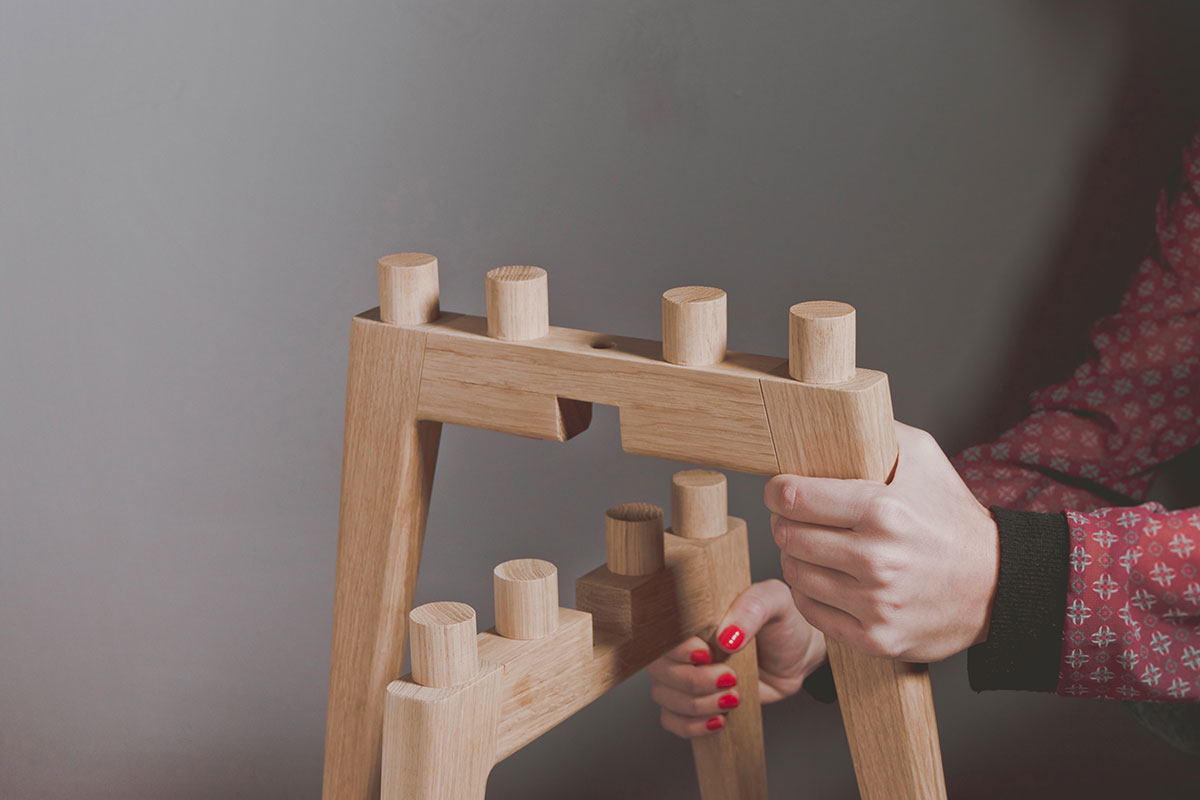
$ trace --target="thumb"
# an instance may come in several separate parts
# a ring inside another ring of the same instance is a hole
[[[773,620],[783,618],[793,603],[789,588],[783,581],[773,579],[752,584],[735,599],[717,627],[717,643],[725,651],[731,653],[738,651],[766,625]]]

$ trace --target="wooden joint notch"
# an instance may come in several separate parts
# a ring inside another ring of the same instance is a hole
[[[622,447],[627,452],[760,475],[780,473],[779,445],[797,454],[808,476],[851,477],[880,472],[882,459],[889,473],[896,453],[882,457],[881,435],[890,438],[891,402],[886,374],[857,368],[849,381],[827,385],[797,381],[788,376],[788,359],[729,351],[720,362],[694,365],[670,363],[662,358],[663,342],[550,326],[540,338],[512,341],[490,337],[485,317],[442,313],[436,320],[407,327],[382,323],[377,308],[355,317],[354,325],[383,325],[399,336],[414,330],[425,334],[417,418],[563,442],[588,428],[592,402],[619,408]]]

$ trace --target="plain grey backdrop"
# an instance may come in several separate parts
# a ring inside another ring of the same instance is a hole
[[[932,430],[950,450],[992,434],[1018,413],[1026,390],[1078,357],[1086,320],[1112,303],[1151,227],[1154,192],[1173,155],[1178,73],[1164,41],[1179,31],[1179,17],[1109,2],[1014,0],[877,2],[438,0],[427,2],[1,2],[0,12],[0,798],[317,798],[320,788],[349,317],[376,304],[375,259],[388,252],[420,249],[440,256],[443,308],[481,314],[483,271],[515,262],[549,269],[552,323],[659,338],[659,293],[675,284],[712,284],[728,290],[731,348],[786,354],[786,307],[801,299],[842,298],[859,308],[859,363],[890,372],[897,417]],[[535,555],[557,562],[568,604],[574,578],[603,560],[602,509],[625,499],[665,503],[672,464],[621,454],[613,409],[598,408],[591,430],[565,446],[446,427],[417,600],[463,599],[491,624],[491,566],[507,558]],[[1194,797],[1200,769],[1110,704],[1010,693],[974,695],[958,657],[932,668],[951,797],[1088,796]],[[661,731],[642,675],[494,769],[489,798],[688,798],[696,795],[688,745]],[[853,798],[854,782],[837,709],[800,697],[766,709],[772,797]],[[756,578],[778,574],[757,479],[730,475],[731,512],[749,519]]]

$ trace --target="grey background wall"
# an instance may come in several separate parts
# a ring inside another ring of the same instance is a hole
[[[1132,12],[1115,3],[1061,2],[566,2],[40,2],[8,0],[0,8],[0,790],[4,798],[305,798],[319,795],[334,563],[348,318],[376,302],[374,259],[393,250],[426,250],[440,256],[444,308],[481,313],[483,270],[512,262],[549,268],[553,323],[657,338],[659,292],[682,283],[709,283],[729,290],[732,348],[784,353],[786,306],[800,299],[839,297],[859,307],[860,363],[890,371],[898,417],[931,430],[951,449],[992,433],[1018,411],[1024,391],[1078,356],[1080,325],[1113,299],[1149,229],[1154,189],[1171,154],[1178,90],[1164,37],[1179,29],[1174,4]],[[569,602],[571,580],[603,559],[601,511],[632,498],[663,502],[673,465],[621,454],[613,410],[599,408],[591,431],[565,447],[452,428],[445,431],[418,600],[464,599],[490,624],[490,566],[506,558],[537,554],[558,563]],[[1138,784],[1144,797],[1194,797],[1198,766],[1136,725],[1119,706],[1037,696],[970,693],[962,658],[932,668],[952,797],[1109,796]],[[494,770],[489,798],[691,797],[695,794],[687,745],[660,731],[641,676]],[[836,709],[798,697],[766,711],[772,786],[777,797],[853,797],[854,783]],[[757,577],[778,572],[757,480],[731,475],[731,508],[750,521]]]

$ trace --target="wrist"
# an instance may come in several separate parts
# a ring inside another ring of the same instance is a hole
[[[981,538],[983,543],[980,573],[982,577],[981,585],[983,589],[980,595],[979,610],[980,621],[974,638],[969,644],[979,644],[987,640],[999,577],[999,564],[1000,560],[998,524],[992,511],[981,507],[986,516],[985,524],[981,525]]]
[[[828,655],[824,635],[814,627],[811,631],[810,639],[802,663],[804,667],[800,676],[801,683],[828,662]]]

